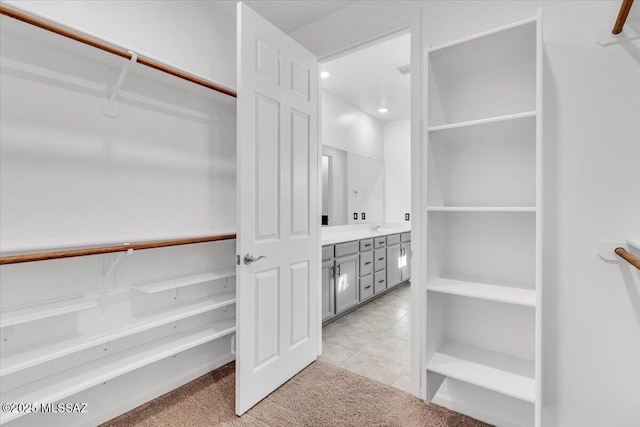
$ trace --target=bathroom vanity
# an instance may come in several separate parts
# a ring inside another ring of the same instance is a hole
[[[323,235],[322,260],[322,319],[324,324],[387,292],[410,279],[411,273],[411,231],[401,229],[381,229],[374,231],[369,228],[339,233]]]

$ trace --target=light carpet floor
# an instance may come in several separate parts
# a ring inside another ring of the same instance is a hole
[[[269,427],[292,426],[402,426],[465,427],[488,426],[486,424],[433,404],[428,406],[410,394],[327,363],[316,361],[286,383],[242,416],[238,417],[234,414],[235,384],[235,363],[226,365],[158,398],[103,424],[102,427],[188,426],[193,427],[216,426],[246,426]]]

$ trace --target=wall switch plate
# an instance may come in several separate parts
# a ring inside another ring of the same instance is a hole
[[[410,219],[410,213],[405,213],[405,221],[409,221]]]
[[[365,213],[363,213],[365,212],[361,213],[361,220],[365,220]]]
[[[358,214],[356,213],[353,214],[353,219],[356,220],[358,219]]]

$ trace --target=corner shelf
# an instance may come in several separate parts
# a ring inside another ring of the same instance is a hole
[[[235,291],[216,294],[205,299],[193,302],[142,318],[136,318],[131,316],[130,302],[109,306],[95,315],[101,317],[106,324],[115,323],[110,320],[123,322],[120,326],[105,333],[96,333],[56,342],[50,345],[36,347],[26,351],[16,352],[3,358],[0,373],[0,377],[11,374],[96,346],[118,339],[207,312],[235,304],[236,300],[236,295]]]
[[[427,291],[436,292],[447,294],[487,300],[529,307],[536,307],[536,291],[512,287],[488,284],[442,278],[438,278],[427,286]]]
[[[501,212],[536,213],[536,207],[526,206],[521,207],[513,206],[494,207],[488,206],[484,207],[468,206],[430,206],[426,209],[431,212]]]
[[[235,319],[218,321],[203,328],[197,328],[161,339],[103,358],[94,361],[26,385],[2,394],[1,399],[3,403],[20,402],[27,402],[35,404],[48,403],[53,403],[107,381],[142,367],[230,334],[235,333]],[[3,424],[20,417],[27,413],[2,413],[0,423]]]
[[[39,303],[31,304],[5,309],[0,312],[0,328],[3,328],[29,322],[47,318],[89,309],[97,307],[97,303],[89,298],[79,295],[70,297],[51,300]]]
[[[236,271],[236,266],[230,266],[204,273],[193,275],[178,277],[170,279],[142,284],[132,285],[130,288],[137,291],[149,294],[161,292],[182,287],[194,285],[231,277],[235,277]]]
[[[458,357],[443,353],[435,353],[428,362],[426,367],[427,371],[442,375],[449,378],[464,382],[531,403],[535,403],[535,380],[527,376],[494,367],[462,357]],[[528,365],[527,361],[518,358],[499,355],[500,362],[508,365],[517,366]],[[476,353],[490,354],[489,352],[464,346],[470,356]]]

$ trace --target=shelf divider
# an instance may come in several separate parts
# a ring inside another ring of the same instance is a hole
[[[535,403],[535,380],[531,378],[506,371],[442,353],[435,353],[426,366],[427,371],[435,373],[493,391],[531,403]]]
[[[522,289],[513,287],[480,283],[465,281],[443,278],[438,278],[426,287],[428,291],[460,296],[480,299],[529,307],[536,307],[536,294],[535,290]]]
[[[75,312],[93,308],[98,306],[96,302],[82,295],[74,296],[45,301],[43,302],[19,306],[0,311],[0,327],[2,328],[47,318]]]
[[[525,118],[536,116],[536,111],[530,111],[526,112],[523,112],[486,118],[462,122],[433,126],[428,128],[428,132],[435,132],[466,127],[478,126],[480,125]]]
[[[182,287],[194,285],[231,277],[235,277],[236,271],[235,265],[222,268],[204,273],[193,275],[178,277],[165,280],[145,283],[130,286],[131,289],[141,292],[151,294]]]

